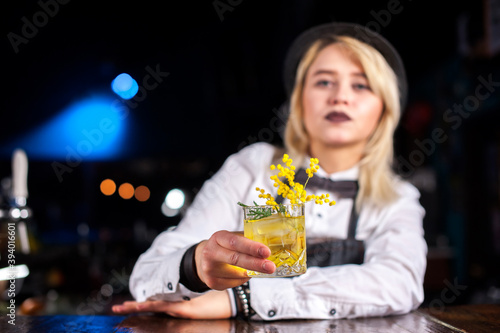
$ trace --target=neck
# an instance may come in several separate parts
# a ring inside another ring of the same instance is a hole
[[[346,146],[336,147],[321,145],[317,145],[311,144],[309,153],[311,157],[318,158],[321,168],[329,174],[349,169],[353,167],[361,160],[363,152],[363,146]]]

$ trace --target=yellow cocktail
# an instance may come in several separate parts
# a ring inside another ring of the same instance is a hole
[[[244,236],[248,238],[264,244],[269,247],[271,251],[271,255],[268,259],[274,262],[277,268],[273,274],[267,274],[251,271],[247,272],[249,276],[256,277],[282,277],[299,275],[305,273],[307,268],[306,263],[306,244],[305,225],[304,204],[289,204],[291,205],[269,206],[251,206],[243,207],[245,216],[244,223]]]

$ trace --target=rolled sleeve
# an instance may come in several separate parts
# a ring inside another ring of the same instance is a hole
[[[174,229],[162,232],[157,236],[149,249],[138,258],[131,275],[129,286],[132,295],[137,301],[152,300],[161,300],[174,301],[197,297],[205,293],[193,292],[180,283],[180,267],[184,254],[192,245],[209,238],[218,230],[243,231],[243,219],[241,207],[237,206],[238,201],[249,202],[255,199],[255,184],[263,184],[269,180],[266,171],[275,151],[275,147],[269,144],[260,143],[251,145],[232,155],[226,160],[218,172],[205,182],[181,221]]]

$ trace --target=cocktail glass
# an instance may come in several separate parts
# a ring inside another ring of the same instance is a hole
[[[276,265],[276,271],[272,274],[268,274],[252,271],[247,271],[248,276],[255,277],[286,277],[300,275],[306,272],[307,268],[306,261],[306,247],[305,216],[304,204],[293,204],[273,206],[249,206],[243,207],[244,213],[244,236],[248,238],[266,245],[271,249],[271,256],[267,259],[273,261]],[[263,215],[267,217],[257,218]]]

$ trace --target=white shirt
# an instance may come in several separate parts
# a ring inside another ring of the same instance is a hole
[[[325,267],[308,267],[306,274],[292,278],[254,278],[250,279],[251,303],[258,319],[273,320],[294,318],[323,319],[348,318],[406,313],[418,307],[423,300],[423,280],[426,267],[427,246],[424,237],[422,222],[425,212],[419,202],[419,191],[408,182],[398,181],[396,187],[399,199],[383,208],[366,205],[361,209],[356,234],[357,239],[364,240],[366,246],[364,263],[360,265],[353,264]],[[254,202],[265,204],[254,188],[259,187],[271,192],[273,181],[268,178],[274,174],[269,168],[277,151],[274,146],[264,143],[256,143],[245,148],[229,157],[218,172],[210,179],[206,181],[182,220],[175,229],[162,232],[147,251],[139,257],[131,275],[130,288],[132,294],[139,302],[148,299],[174,301],[196,297],[203,294],[192,292],[179,283],[179,268],[183,254],[192,245],[206,239],[218,230],[243,231],[243,212],[237,202],[250,203]],[[306,238],[327,237],[346,238],[353,199],[340,199],[335,206],[306,203]],[[316,175],[326,176],[334,180],[348,180],[357,179],[358,171],[356,167],[345,171],[329,175],[320,169]],[[309,188],[308,194],[315,193]]]

